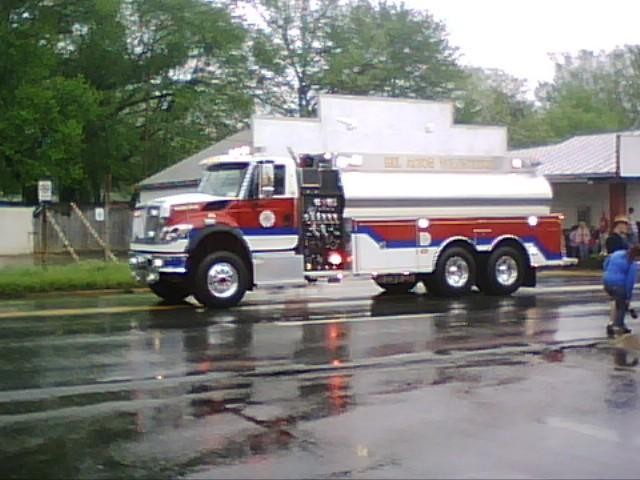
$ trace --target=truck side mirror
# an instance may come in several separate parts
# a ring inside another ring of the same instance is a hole
[[[259,163],[259,198],[270,198],[273,196],[275,188],[274,187],[274,163]]]

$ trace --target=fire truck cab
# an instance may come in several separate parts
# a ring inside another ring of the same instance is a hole
[[[253,155],[245,147],[203,162],[204,172],[197,192],[159,198],[135,208],[129,261],[134,275],[165,301],[177,302],[192,294],[204,306],[221,308],[237,305],[248,290],[255,288],[298,284],[323,278],[338,280],[345,274],[368,275],[388,293],[405,293],[422,281],[429,291],[442,296],[464,295],[475,286],[488,295],[509,295],[522,286],[534,286],[537,267],[569,265],[573,261],[564,257],[561,215],[550,214],[551,185],[524,160],[507,158],[384,158],[383,168],[367,169],[362,155],[307,154],[284,157]]]

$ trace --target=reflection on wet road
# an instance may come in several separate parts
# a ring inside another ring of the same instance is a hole
[[[190,306],[146,309],[154,301],[147,295],[114,296],[6,302],[0,305],[1,345],[0,370],[0,433],[11,440],[0,446],[3,477],[126,477],[172,478],[178,476],[246,478],[316,476],[320,477],[529,476],[609,472],[618,478],[637,471],[638,461],[623,463],[624,449],[616,449],[619,439],[640,443],[640,438],[615,416],[638,412],[634,351],[640,350],[633,336],[614,344],[603,337],[608,307],[597,283],[549,279],[536,290],[527,290],[506,299],[475,294],[463,299],[446,300],[415,294],[399,297],[384,296],[368,283],[359,282],[259,293],[241,308],[229,311],[208,311]],[[601,440],[618,464],[600,460],[587,471],[584,462],[572,468],[568,459],[558,460],[553,445],[566,453],[560,440],[571,441],[578,456],[590,451],[592,440]],[[523,457],[528,447],[552,463],[535,464]],[[443,447],[443,440],[454,451],[476,450],[463,463]],[[506,448],[519,462],[487,450],[493,441],[495,448]],[[518,436],[521,447],[508,443],[509,431]],[[416,444],[433,448],[428,461]]]

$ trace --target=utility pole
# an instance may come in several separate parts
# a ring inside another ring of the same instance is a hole
[[[47,203],[53,201],[53,186],[51,180],[44,179],[39,181],[38,182],[38,200],[42,208],[41,213],[42,217],[41,222],[41,246],[42,250],[41,255],[41,263],[43,267],[46,265],[48,245],[48,234]]]
[[[105,180],[104,204],[105,238],[104,240],[105,244],[104,253],[105,257],[105,261],[109,261],[110,247],[110,200],[112,184],[112,177],[111,173],[108,173]]]
[[[48,239],[48,227],[46,202],[42,202],[41,221],[41,258],[41,263],[42,267],[46,266],[47,259]]]

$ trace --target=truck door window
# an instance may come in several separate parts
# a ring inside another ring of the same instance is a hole
[[[283,196],[285,193],[285,176],[286,170],[285,165],[274,165],[274,196]],[[250,198],[258,198],[258,169],[256,168],[253,173],[249,190],[250,194]]]

